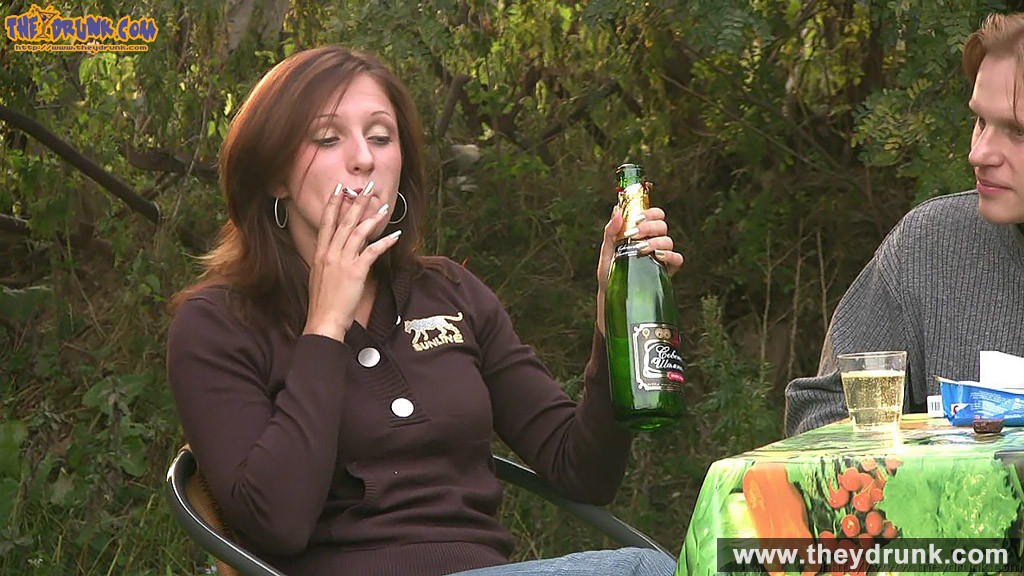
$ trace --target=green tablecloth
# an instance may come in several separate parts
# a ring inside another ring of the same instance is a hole
[[[1024,467],[1024,428],[1005,428],[999,435],[976,435],[971,428],[951,427],[945,419],[907,414],[898,431],[855,433],[848,421],[828,425],[712,464],[701,489],[681,553],[676,576],[700,576],[719,572],[719,539],[797,538],[816,543],[888,547],[924,542],[910,539],[990,539],[1019,552],[1019,543],[1010,538],[1020,538],[1023,495],[1019,476]]]

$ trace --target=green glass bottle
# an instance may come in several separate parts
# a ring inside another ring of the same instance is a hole
[[[623,237],[623,232],[636,226],[638,218],[649,205],[648,193],[650,188],[641,165],[624,164],[615,171],[618,178],[618,202],[624,218],[623,228],[619,233],[605,297],[605,328],[612,400],[616,418],[620,423],[634,430],[652,430],[674,422],[684,413],[683,385],[685,381],[682,359],[679,350],[678,316],[672,287],[665,267],[651,255],[639,255],[637,247],[638,241]]]

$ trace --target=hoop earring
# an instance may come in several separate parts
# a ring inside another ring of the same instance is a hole
[[[399,190],[398,194],[398,198],[402,201],[403,205],[403,209],[402,214],[397,220],[389,220],[389,224],[393,225],[402,222],[406,216],[408,212],[408,203],[406,199],[403,194]]]
[[[284,216],[282,220],[279,208],[280,198],[275,198],[273,210],[274,214],[274,221],[278,228],[283,229],[285,228],[287,223],[288,217],[287,205],[285,205]]]

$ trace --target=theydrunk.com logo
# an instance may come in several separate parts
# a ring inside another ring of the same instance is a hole
[[[159,30],[152,18],[134,19],[126,15],[116,20],[108,17],[89,14],[84,16],[62,17],[61,12],[50,6],[44,9],[33,3],[30,10],[22,14],[5,16],[4,24],[7,37],[14,42],[15,51],[35,52],[40,51],[63,52],[142,52],[148,50],[148,43],[153,42]]]

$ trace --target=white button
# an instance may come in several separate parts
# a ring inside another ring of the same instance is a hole
[[[357,356],[357,361],[363,366],[367,368],[371,368],[375,366],[379,363],[381,356],[378,350],[368,346],[360,351]]]
[[[401,418],[405,418],[411,415],[414,409],[412,402],[405,398],[397,398],[392,402],[391,407],[392,412],[397,416]]]

